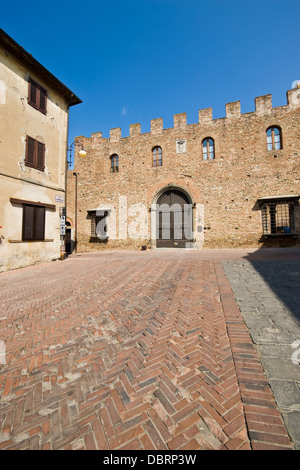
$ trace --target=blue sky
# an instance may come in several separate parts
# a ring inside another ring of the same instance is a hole
[[[2,2],[0,27],[30,53],[82,99],[83,103],[72,108],[70,112],[69,144],[78,136],[101,131],[104,137],[109,137],[109,129],[117,127],[122,127],[122,136],[129,136],[129,124],[141,123],[142,132],[149,132],[151,119],[162,117],[166,128],[173,127],[173,114],[186,112],[188,124],[197,122],[199,109],[213,107],[213,118],[223,117],[225,113],[225,104],[232,101],[241,100],[242,113],[254,111],[254,97],[271,93],[273,97],[273,107],[286,104],[286,91],[291,88],[294,81],[300,79],[300,0],[125,0],[103,1],[54,0],[47,2],[31,0],[30,5],[23,1]]]

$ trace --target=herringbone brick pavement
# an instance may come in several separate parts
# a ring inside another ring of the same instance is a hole
[[[160,253],[109,253],[77,256],[62,262],[49,263],[0,274],[0,338],[6,345],[6,364],[0,367],[0,449],[66,449],[187,450],[210,449],[292,448],[249,336],[233,297],[220,263],[199,258],[196,252],[186,254]]]

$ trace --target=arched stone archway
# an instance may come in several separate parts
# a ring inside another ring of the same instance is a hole
[[[193,209],[194,205],[192,197],[188,191],[181,187],[170,184],[166,187],[160,190],[155,196],[151,205],[151,246],[159,248],[189,248],[193,247]]]
[[[67,217],[66,221],[66,225],[65,244],[66,253],[70,254],[73,252],[74,248],[74,239],[73,241],[74,233],[73,222],[71,218]]]

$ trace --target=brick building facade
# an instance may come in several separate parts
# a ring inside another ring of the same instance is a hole
[[[103,138],[100,131],[88,137],[76,137],[74,170],[68,172],[68,202],[67,215],[73,238],[78,238],[78,251],[89,251],[101,249],[155,247],[164,246],[201,248],[276,245],[299,245],[300,215],[298,204],[300,189],[300,87],[287,91],[287,105],[273,108],[271,94],[255,98],[255,111],[242,114],[239,101],[227,104],[225,118],[212,119],[212,108],[200,110],[198,123],[187,124],[186,113],[174,115],[174,127],[164,130],[162,118],[152,120],[150,133],[142,133],[140,124],[131,124],[129,137],[121,137],[121,128],[111,129],[109,138]],[[78,152],[83,146],[88,156],[84,159],[78,158]],[[168,204],[172,206],[169,214],[164,214],[164,209]]]

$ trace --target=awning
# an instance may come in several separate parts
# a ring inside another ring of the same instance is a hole
[[[87,211],[88,213],[93,212],[98,212],[102,211],[101,212],[103,211],[110,212],[108,213],[112,212],[112,208],[100,207],[93,209],[88,209]]]
[[[268,202],[287,202],[285,203],[291,202],[295,202],[297,203],[300,198],[300,196],[298,195],[279,195],[281,196],[275,195],[277,196],[267,196],[259,198],[258,197],[258,202],[261,204]]]

